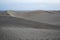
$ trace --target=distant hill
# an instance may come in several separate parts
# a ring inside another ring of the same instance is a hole
[[[6,12],[8,11],[0,11],[0,16],[8,16],[10,15]]]
[[[47,23],[43,23],[36,21],[30,20],[23,18],[13,17],[9,15],[7,16],[0,16],[0,27],[24,27],[33,28],[37,28],[50,29],[60,29],[60,26],[56,25],[52,25]],[[6,12],[6,11],[2,13],[5,13],[1,15],[5,15],[10,14]]]
[[[10,14],[10,16],[19,18],[23,18],[28,20],[37,21],[35,22],[45,23],[53,25],[59,25],[60,27],[60,11],[44,11],[40,10],[36,10],[34,11],[27,12],[21,11],[7,11],[8,14]]]

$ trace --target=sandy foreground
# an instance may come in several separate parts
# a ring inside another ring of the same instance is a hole
[[[3,27],[1,28],[0,29],[0,40],[60,40],[60,30],[56,30],[46,29],[41,29],[29,28],[24,28],[12,27]]]

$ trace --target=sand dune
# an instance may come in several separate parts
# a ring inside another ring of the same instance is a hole
[[[55,13],[47,12],[46,11],[43,12],[43,11],[40,13],[40,11],[38,11],[38,14],[37,11],[34,11],[34,12],[22,12],[20,13],[19,11],[18,13],[16,11],[4,11],[4,12],[0,12],[0,40],[60,40],[60,25],[59,24],[56,24],[57,21],[59,22],[60,20],[57,20],[59,18],[60,14],[59,15]],[[53,24],[50,24],[50,20]],[[54,22],[56,23],[54,24]],[[55,18],[56,17],[56,19]],[[53,19],[54,19],[54,20]],[[52,20],[53,20],[53,21]],[[56,21],[55,20],[56,20]],[[49,22],[48,21],[49,21]],[[47,23],[46,23],[47,22]],[[54,25],[53,24],[54,24]],[[56,25],[55,24],[56,24]]]
[[[29,20],[35,21],[43,23],[46,23],[54,25],[59,25],[60,27],[60,11],[37,11],[25,12],[26,13],[23,12],[19,13],[21,12],[11,11],[13,12],[9,11],[8,10],[8,14],[9,14],[14,17],[23,18]]]

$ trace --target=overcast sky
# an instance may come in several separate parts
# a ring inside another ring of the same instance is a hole
[[[60,0],[0,0],[0,10],[60,10]]]

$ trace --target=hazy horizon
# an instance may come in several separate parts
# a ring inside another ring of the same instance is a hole
[[[60,0],[28,0],[30,1],[26,0],[0,0],[0,10],[60,10]]]

